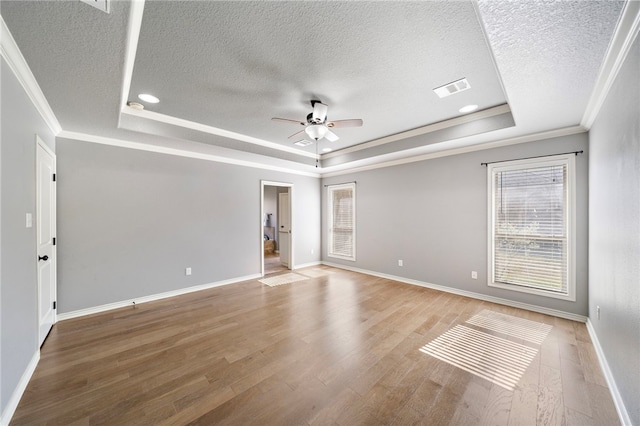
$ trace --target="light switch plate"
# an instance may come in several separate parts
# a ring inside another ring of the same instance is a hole
[[[26,213],[26,228],[32,228],[33,226],[33,217],[31,213]]]

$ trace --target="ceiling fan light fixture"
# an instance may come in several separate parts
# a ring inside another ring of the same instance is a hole
[[[328,130],[328,128],[323,125],[313,124],[306,127],[305,131],[309,137],[316,141],[321,139],[327,134]]]

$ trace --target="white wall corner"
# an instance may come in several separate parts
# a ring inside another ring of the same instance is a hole
[[[0,54],[4,58],[14,74],[19,81],[28,96],[47,125],[54,135],[58,135],[62,129],[60,125],[34,76],[2,17],[0,15]]]
[[[5,426],[9,424],[13,416],[23,394],[37,366],[40,359],[40,351],[37,349],[22,376],[17,385],[0,417],[0,426]]]
[[[603,351],[592,323],[590,319],[587,319],[586,326],[588,331],[598,358],[599,362],[608,386],[621,423],[623,426],[633,426],[630,418],[623,401]]]
[[[595,84],[580,124],[586,129],[590,129],[594,122],[623,64],[640,29],[640,1],[627,0],[625,4],[604,58]]]

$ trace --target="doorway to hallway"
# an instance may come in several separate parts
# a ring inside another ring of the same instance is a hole
[[[262,181],[261,202],[261,233],[260,238],[262,247],[261,266],[261,276],[272,274],[292,269],[293,261],[293,244],[294,236],[291,221],[292,216],[291,212],[293,185],[289,183]]]

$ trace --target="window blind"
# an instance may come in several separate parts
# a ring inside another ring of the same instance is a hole
[[[330,242],[329,255],[354,260],[355,256],[354,233],[355,235],[355,185],[351,184],[329,187],[330,213],[329,219],[330,221],[329,236]]]
[[[494,206],[493,236],[494,240],[493,267],[494,281],[512,285],[528,287],[566,294],[568,290],[568,282],[567,163],[545,166],[529,167],[507,170],[497,170],[493,172]]]

